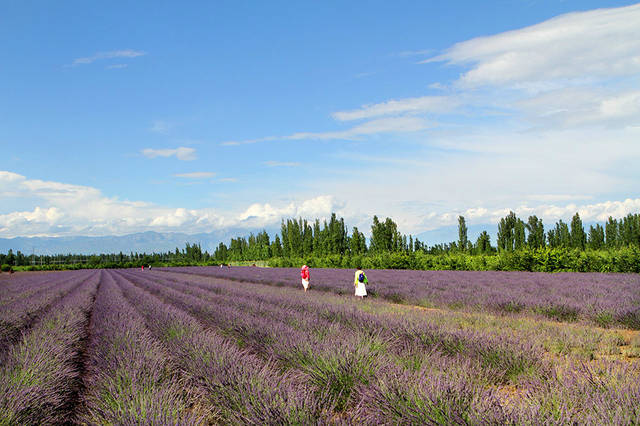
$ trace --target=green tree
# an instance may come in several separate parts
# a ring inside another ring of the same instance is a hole
[[[513,232],[514,236],[514,250],[520,250],[524,248],[526,239],[525,230],[525,223],[521,219],[517,219],[516,223],[515,223]]]
[[[568,225],[561,220],[559,220],[556,224],[554,229],[551,229],[547,234],[548,243],[551,248],[566,248],[570,247],[570,234]]]
[[[590,226],[588,238],[587,243],[588,247],[593,250],[598,250],[603,248],[605,243],[604,241],[605,237],[604,229],[600,224],[596,224],[596,226]]]
[[[461,251],[463,251],[467,248],[468,238],[468,234],[467,236],[468,231],[465,220],[463,216],[459,216],[458,221],[458,231],[459,237],[458,242],[458,246]]]
[[[365,254],[367,249],[366,244],[366,239],[363,233],[359,232],[358,227],[353,227],[353,229],[350,241],[351,254]]]
[[[276,234],[273,241],[271,249],[271,252],[274,257],[282,257],[283,255],[283,251],[280,238],[278,234]]]
[[[477,252],[480,254],[486,254],[491,252],[492,248],[490,242],[490,237],[487,231],[482,231],[482,232],[478,237],[475,247]]]
[[[609,217],[605,225],[605,244],[608,249],[615,248],[619,246],[618,230],[618,221],[610,216]]]
[[[572,219],[571,223],[570,240],[570,246],[577,249],[584,250],[586,242],[586,235],[584,230],[582,221],[578,213],[576,212]]]
[[[400,251],[402,248],[402,237],[397,230],[397,224],[392,219],[386,218],[385,222],[380,222],[376,216],[374,216],[371,231],[371,236],[370,249],[374,252],[389,252]]]
[[[6,264],[13,266],[15,265],[15,261],[16,259],[12,249],[9,249],[6,259]]]
[[[222,242],[220,242],[214,252],[214,259],[219,262],[226,262],[228,258],[228,250],[226,245]]]
[[[544,226],[542,220],[538,218],[534,214],[528,218],[526,226],[528,233],[527,243],[530,248],[541,248],[545,247],[545,235]]]
[[[499,251],[513,251],[515,247],[515,230],[516,224],[518,220],[514,212],[510,210],[510,212],[505,218],[501,219],[498,225],[497,244]]]

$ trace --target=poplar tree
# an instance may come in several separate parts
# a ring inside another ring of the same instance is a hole
[[[476,249],[478,253],[483,254],[491,252],[490,236],[489,235],[486,231],[482,231],[482,232],[478,237],[477,241],[476,242]]]
[[[596,226],[590,226],[588,237],[587,244],[589,248],[594,250],[598,250],[604,247],[605,241],[605,235],[603,227],[599,224],[596,224]]]
[[[617,220],[615,220],[610,215],[605,225],[605,243],[606,247],[610,249],[618,247],[618,225]]]
[[[517,222],[517,218],[514,212],[510,210],[510,212],[505,218],[501,219],[498,225],[498,230],[497,241],[498,249],[504,251],[513,251],[515,244],[515,227]]]
[[[571,223],[570,240],[570,247],[584,250],[586,241],[586,235],[583,226],[582,221],[578,213],[576,212],[572,219]]]
[[[516,223],[515,223],[513,232],[514,236],[514,250],[520,250],[524,248],[526,239],[525,232],[525,224],[521,219],[517,219]]]
[[[271,246],[271,252],[272,256],[276,257],[280,257],[283,256],[283,251],[280,238],[278,234],[276,234],[274,238],[274,240]]]
[[[537,218],[537,216],[533,215],[528,218],[526,226],[528,232],[527,243],[529,247],[534,249],[539,248],[543,248],[545,245],[545,234],[542,219]]]
[[[468,237],[467,233],[468,231],[465,220],[463,216],[459,216],[458,221],[458,233],[459,235],[458,246],[461,251],[463,251],[466,249],[468,241]]]

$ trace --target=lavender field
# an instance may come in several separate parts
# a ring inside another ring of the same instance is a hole
[[[372,270],[367,272],[371,294],[396,303],[414,304],[419,306],[484,311],[499,313],[520,313],[533,314],[561,321],[587,320],[602,326],[618,326],[640,330],[640,274],[564,273],[485,271],[425,271],[403,270]],[[169,270],[199,275],[279,286],[300,287],[297,268],[266,268],[244,267],[223,268],[215,267],[182,267]],[[353,271],[344,269],[313,269],[311,283],[313,289],[339,294],[348,294],[352,292]]]
[[[297,269],[231,268],[79,271],[0,276],[0,424],[564,424],[636,424],[640,422],[640,335],[624,317],[637,315],[639,278],[625,275],[602,275],[369,271],[371,286],[381,297],[362,300],[351,296],[352,271],[311,270],[311,292],[302,292]],[[550,321],[543,307],[563,307],[576,313]],[[603,311],[611,315],[607,329],[596,324]]]

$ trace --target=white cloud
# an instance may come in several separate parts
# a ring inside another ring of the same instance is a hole
[[[108,69],[123,69],[128,67],[128,64],[114,64],[106,67]]]
[[[422,50],[409,50],[400,52],[396,55],[403,57],[412,56],[422,56],[431,55],[435,52],[434,51],[433,49],[426,49]]]
[[[270,161],[265,161],[264,164],[270,167],[296,167],[300,166],[300,162],[290,162]]]
[[[487,37],[481,37],[459,43],[437,56],[424,62],[444,61],[456,65],[470,65],[471,69],[463,74],[459,81],[461,86],[468,87],[579,79],[589,77],[609,79],[618,76],[630,76],[640,73],[640,4],[612,9],[603,9],[565,14],[532,26]]]
[[[175,177],[191,179],[195,179],[210,178],[216,175],[215,174],[214,172],[189,172],[191,173],[186,173],[174,174],[173,176]]]
[[[207,232],[228,228],[240,228],[249,229],[278,224],[283,217],[325,217],[340,206],[331,196],[322,196],[292,201],[283,206],[278,206],[268,203],[254,203],[242,212],[227,211],[223,214],[212,208],[193,209],[183,208],[170,208],[146,202],[130,201],[107,197],[96,188],[50,181],[33,180],[12,172],[0,171],[0,203],[4,197],[4,193],[10,189],[13,197],[18,197],[34,206],[31,210],[14,211],[0,215],[0,237],[31,236],[102,235],[124,234],[152,230],[160,232],[183,232],[188,233]]]
[[[309,219],[322,218],[328,217],[331,213],[340,209],[342,205],[335,200],[333,196],[323,195],[297,203],[292,202],[282,207],[277,207],[267,203],[263,204],[257,203],[251,205],[237,217],[239,221],[259,227],[271,224],[276,224],[283,218],[294,218],[301,217]]]
[[[129,49],[119,50],[104,52],[99,52],[91,56],[87,57],[76,58],[73,62],[73,66],[89,64],[99,60],[119,58],[134,58],[146,55],[146,52]]]
[[[142,150],[142,154],[146,157],[150,158],[163,157],[170,157],[175,156],[178,160],[185,161],[191,161],[197,158],[195,149],[186,147],[180,147],[173,149],[157,149],[147,148]]]
[[[389,117],[368,121],[344,131],[324,132],[298,132],[284,138],[290,140],[331,140],[333,139],[354,140],[364,136],[385,133],[414,132],[425,129],[429,126],[424,119],[417,117]]]
[[[567,128],[588,125],[597,125],[622,127],[640,124],[640,90],[622,90],[598,88],[571,87],[552,91],[520,101],[514,105],[522,111],[525,119],[545,127],[554,126]]]
[[[25,177],[21,175],[12,172],[4,171],[0,171],[0,182],[15,182],[25,180]]]
[[[381,103],[370,105],[365,105],[356,110],[335,112],[331,115],[335,120],[344,121],[356,120],[389,115],[396,115],[406,113],[433,113],[440,114],[452,111],[460,102],[456,98],[447,96],[423,96],[423,97],[400,99],[401,100],[391,100]]]
[[[287,136],[277,137],[272,136],[255,139],[239,141],[231,141],[223,142],[221,145],[231,146],[248,144],[268,141],[285,140],[357,140],[363,137],[378,134],[415,132],[429,128],[429,123],[424,119],[420,117],[409,117],[394,117],[382,118],[365,122],[346,130],[323,132],[298,132]]]

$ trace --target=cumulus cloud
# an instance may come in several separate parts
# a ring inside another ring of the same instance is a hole
[[[179,147],[174,149],[157,149],[147,148],[142,150],[142,154],[146,157],[149,158],[166,157],[164,158],[175,156],[178,160],[185,161],[191,161],[197,159],[196,150],[192,148],[184,147]]]
[[[251,229],[278,224],[283,217],[325,217],[341,206],[331,196],[322,196],[290,202],[282,206],[269,203],[254,203],[243,211],[237,212],[227,211],[222,213],[213,208],[192,209],[186,208],[172,208],[145,202],[122,200],[105,196],[98,189],[86,186],[30,179],[18,174],[0,170],[0,201],[10,189],[12,197],[19,197],[26,203],[31,203],[34,207],[29,210],[13,211],[0,215],[0,237],[31,236],[102,235],[124,234],[145,231],[198,233],[230,228],[242,228]]]
[[[565,14],[532,26],[491,36],[481,37],[458,43],[439,55],[423,62],[445,61],[449,64],[471,66],[470,70],[464,73],[459,80],[460,86],[473,87],[487,85],[498,85],[586,78],[606,78],[636,75],[640,69],[640,4],[620,8],[603,9]]]
[[[293,202],[281,207],[277,207],[267,203],[263,204],[257,203],[251,205],[236,218],[242,222],[250,223],[255,226],[263,226],[278,223],[282,218],[291,217],[302,217],[311,219],[327,217],[333,212],[339,209],[342,206],[331,196],[323,195],[297,203]]]

